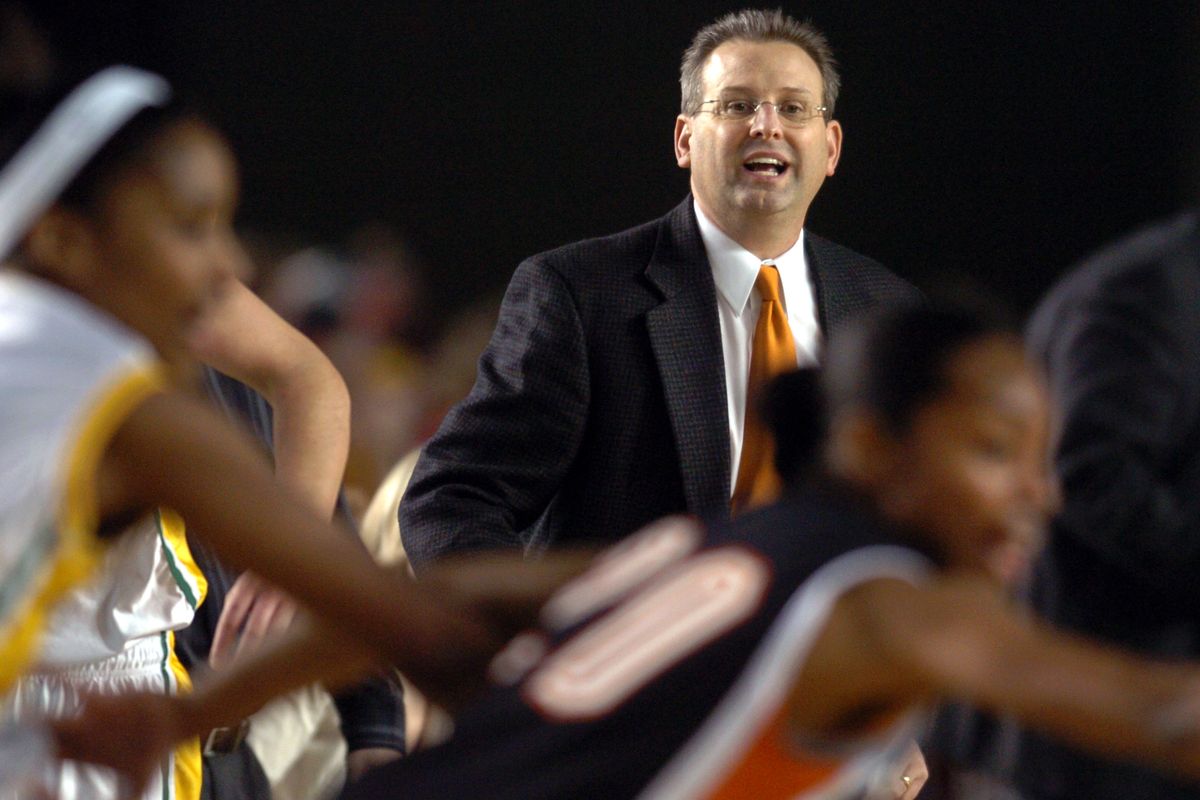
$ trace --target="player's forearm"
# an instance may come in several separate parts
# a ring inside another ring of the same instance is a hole
[[[1200,779],[1200,670],[1176,664],[1147,661],[1078,639],[1069,638],[1039,628],[1022,647],[1006,648],[1007,654],[996,658],[990,706],[1014,712],[1030,726],[1090,750],[1122,760],[1136,760],[1167,771]]]
[[[323,516],[331,516],[341,484],[348,454],[350,437],[350,397],[345,382],[332,363],[312,341],[290,326],[254,298],[253,307],[260,320],[258,326],[264,334],[255,348],[243,347],[241,359],[250,369],[240,378],[261,394],[272,408],[275,475],[285,484],[295,489]]]
[[[350,398],[345,383],[331,362],[314,343],[280,317],[244,285],[236,282],[191,339],[193,353],[207,364],[255,389],[271,405],[274,418],[274,439],[277,474],[285,483],[295,488],[322,514],[331,514],[336,499],[349,447]]]
[[[264,397],[271,404],[274,418],[275,465],[277,478],[295,488],[313,503],[314,508],[324,515],[332,515],[341,484],[348,454],[350,437],[350,398],[345,383],[332,364],[309,342],[312,350],[307,357],[294,365],[290,371],[277,376]]]
[[[852,629],[860,651],[882,660],[889,690],[906,697],[940,696],[967,702],[990,711],[1011,715],[1028,727],[1105,757],[1134,761],[1200,779],[1200,668],[1152,661],[1055,630],[1016,611],[988,581],[964,574],[944,577],[924,588],[877,580],[849,595],[838,606],[854,611]]]
[[[458,678],[481,674],[487,658],[500,642],[481,622],[462,610],[443,606],[401,572],[383,571],[362,548],[282,490],[265,466],[261,453],[202,404],[176,393],[152,397],[133,412],[111,442],[108,467],[122,484],[137,489],[142,505],[162,503],[177,510],[227,564],[251,570],[293,596],[342,632],[369,646],[382,658],[407,671],[436,678],[443,669],[459,670]],[[185,455],[165,461],[157,457],[165,451]]]
[[[452,556],[433,563],[420,579],[434,596],[453,599],[456,605],[471,609],[488,622],[490,627],[508,637],[537,624],[539,614],[549,597],[561,586],[587,569],[595,557],[594,549],[556,550],[535,561],[526,560],[520,552],[488,552],[467,556]]]
[[[334,689],[369,675],[378,666],[365,649],[331,629],[307,619],[295,625],[281,640],[246,658],[238,660],[228,669],[213,673],[190,694],[178,697],[174,732],[177,739],[200,734],[215,727],[233,724],[252,714],[273,698],[316,682]]]

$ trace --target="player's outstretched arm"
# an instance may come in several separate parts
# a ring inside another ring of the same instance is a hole
[[[1195,666],[1154,662],[1055,631],[1018,611],[987,581],[961,576],[920,588],[898,581],[872,581],[844,597],[812,656],[815,670],[805,670],[796,688],[811,690],[820,681],[833,686],[832,670],[857,651],[861,665],[842,664],[851,689],[884,705],[899,705],[942,697],[963,700],[992,711],[1009,713],[1036,729],[1102,755],[1138,761],[1163,770],[1200,778],[1200,670]],[[822,724],[802,704],[799,690],[792,706],[801,725]],[[841,688],[842,714],[855,710],[846,687]]]
[[[433,563],[423,573],[420,581],[435,597],[452,599],[456,606],[467,608],[505,639],[538,624],[540,611],[555,590],[587,569],[597,554],[593,549],[556,549],[536,560],[528,560],[518,551],[485,551],[476,553],[451,555]]]
[[[52,723],[60,757],[102,764],[120,771],[139,792],[164,752],[186,738],[244,719],[272,698],[322,679],[331,689],[369,675],[376,665],[373,655],[359,643],[331,628],[304,616],[280,639],[237,662],[230,670],[213,673],[190,694],[170,696],[152,692],[117,695],[99,695],[87,699],[83,715]]]
[[[96,762],[116,769],[140,787],[157,763],[157,756],[181,740],[247,717],[273,697],[320,680],[331,690],[367,676],[380,665],[375,655],[366,646],[327,624],[305,617],[282,639],[238,660],[227,669],[210,674],[191,694],[168,697],[154,693],[90,698],[82,716],[54,724],[61,757]],[[536,618],[535,610],[556,587],[582,570],[591,559],[587,552],[552,554],[539,562],[522,562],[516,554],[454,558],[439,563],[420,587],[433,595],[473,609],[506,632]],[[435,697],[453,698],[482,683],[482,669],[472,676],[455,670],[416,681],[421,689]],[[398,568],[395,573],[411,583],[407,573]]]
[[[289,593],[347,637],[363,643],[384,663],[394,664],[419,683],[437,687],[435,679],[442,674],[480,674],[499,641],[484,625],[464,612],[433,601],[430,594],[402,575],[382,570],[350,535],[317,518],[310,506],[276,483],[262,455],[251,442],[199,401],[176,392],[153,395],[132,412],[115,435],[105,455],[99,476],[103,510],[116,513],[159,505],[170,506],[207,539],[220,558],[235,566],[250,569]]]

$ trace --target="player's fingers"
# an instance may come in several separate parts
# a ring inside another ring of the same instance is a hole
[[[290,619],[292,604],[287,595],[273,588],[267,588],[258,598],[247,620],[237,646],[235,658],[254,651],[263,641],[274,633],[285,628]]]
[[[917,797],[928,779],[929,775],[927,765],[920,749],[914,742],[910,747],[907,761],[900,775],[897,787],[898,791],[897,797],[901,800],[911,800]]]
[[[245,644],[247,640],[261,641],[265,637],[274,629],[274,621],[281,602],[279,596],[273,592],[261,596],[249,616],[244,627],[241,645]]]
[[[283,600],[280,604],[275,617],[274,624],[275,629],[280,631],[285,630],[289,627],[295,619],[298,609],[295,602],[285,595]]]
[[[235,645],[263,587],[262,582],[249,573],[243,573],[235,582],[225,597],[224,604],[214,634],[209,656],[210,664],[215,668],[221,668],[235,652]]]

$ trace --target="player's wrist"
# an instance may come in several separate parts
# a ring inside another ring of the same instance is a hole
[[[371,770],[399,759],[404,756],[403,750],[390,747],[368,747],[348,751],[347,756],[347,774],[351,780],[358,779]]]
[[[214,704],[204,702],[203,697],[196,694],[173,696],[165,709],[167,729],[175,742],[194,736],[206,738],[212,730],[219,728],[227,721],[212,708]]]

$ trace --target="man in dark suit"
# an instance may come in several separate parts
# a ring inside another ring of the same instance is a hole
[[[1051,290],[1030,320],[1029,346],[1045,362],[1063,419],[1055,456],[1064,499],[1036,588],[1038,610],[1058,625],[1158,658],[1200,659],[1200,380],[1200,214],[1191,212],[1144,230],[1090,258]],[[1031,800],[1066,798],[1163,800],[1200,797],[1200,786],[1164,777],[1147,769],[1095,759],[1031,735],[1022,741],[1017,764],[1018,789]]]
[[[747,384],[762,301],[761,271],[772,273],[799,364],[814,363],[821,343],[847,316],[880,303],[913,300],[918,292],[874,261],[804,231],[806,213],[824,178],[835,173],[843,132],[832,116],[840,80],[823,34],[778,12],[743,11],[726,16],[697,33],[681,68],[682,108],[674,129],[677,163],[691,171],[692,195],[664,217],[613,236],[580,242],[530,258],[520,265],[508,288],[494,335],[480,363],[476,385],[425,447],[398,516],[405,546],[416,568],[445,552],[473,549],[612,541],[665,514],[684,511],[703,516],[726,516],[742,459],[745,420],[754,396]]]

